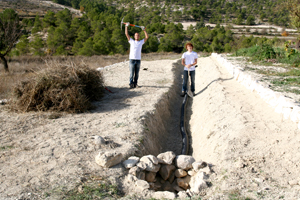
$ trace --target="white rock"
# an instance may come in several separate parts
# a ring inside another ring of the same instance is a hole
[[[287,183],[292,186],[297,185],[298,185],[298,181],[296,180],[291,180]]]
[[[179,193],[177,194],[179,199],[187,199],[189,197],[187,193],[184,191],[179,191],[181,192],[177,192]]]
[[[132,184],[130,185],[134,185],[134,184],[138,179],[137,180],[136,176],[129,174],[125,177],[125,181],[127,181],[127,182]]]
[[[142,191],[146,190],[150,188],[150,186],[148,182],[143,180],[137,180],[135,183],[135,191],[138,192],[144,192]]]
[[[3,105],[7,104],[8,102],[8,100],[6,99],[2,99],[1,101],[0,99],[0,104]]]
[[[99,136],[95,135],[97,136],[93,136],[91,137],[95,140],[93,141],[95,145],[100,145],[105,144],[105,142],[104,138],[103,138],[100,136]]]
[[[188,175],[193,176],[197,173],[194,169],[192,169],[188,171]]]
[[[201,169],[207,166],[207,163],[202,161],[198,161],[200,162],[196,162],[192,163],[193,169],[197,172]]]
[[[148,162],[149,159],[153,164],[157,165],[158,164],[158,160],[155,156],[151,155],[146,155],[148,156],[144,156],[139,160],[146,162]]]
[[[139,162],[135,165],[143,170],[145,170],[147,168],[147,164],[144,162],[139,161],[141,162]]]
[[[129,168],[131,168],[135,166],[137,162],[138,164],[139,160],[139,157],[133,156],[130,157],[126,160],[123,162],[124,167],[128,169]]]
[[[167,152],[159,154],[157,157],[160,163],[161,162],[163,164],[170,164],[168,165],[172,164],[173,161],[176,156],[176,154],[175,153],[171,151],[167,151]]]
[[[122,154],[121,153],[111,152],[100,152],[95,158],[96,163],[101,166],[104,167],[108,168],[117,164],[121,162],[123,158]]]
[[[176,197],[175,193],[166,191],[158,191],[154,193],[153,198],[158,199],[175,199]]]
[[[196,194],[199,194],[201,191],[202,190],[208,187],[204,179],[208,179],[207,178],[204,172],[199,171],[196,175],[192,176],[190,182],[190,191]]]
[[[192,164],[196,161],[195,160],[192,156],[186,155],[180,155],[176,157],[175,160],[175,164],[177,167],[178,168],[186,170],[188,170],[192,168]]]
[[[143,169],[147,171],[156,172],[158,172],[160,168],[160,164],[158,164],[158,162],[157,158],[153,156],[149,155],[150,156],[143,156],[140,160],[140,162],[136,165]],[[156,162],[157,164],[155,164]]]

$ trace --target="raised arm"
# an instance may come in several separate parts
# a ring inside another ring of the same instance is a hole
[[[128,26],[125,26],[125,34],[129,42],[130,38],[130,37],[128,33]]]
[[[145,29],[143,30],[145,34],[144,44],[148,39],[149,37]]]

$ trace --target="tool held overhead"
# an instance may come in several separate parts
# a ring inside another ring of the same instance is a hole
[[[147,29],[143,26],[140,26],[132,24],[129,24],[129,26],[137,27],[143,29]],[[129,22],[124,22],[124,20],[123,22],[124,18],[123,16],[121,23],[121,31],[122,29],[122,25],[125,24],[125,25]]]

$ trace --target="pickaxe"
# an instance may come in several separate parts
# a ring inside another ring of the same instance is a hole
[[[123,22],[124,17],[123,16],[121,23],[121,31],[122,29],[122,24],[126,24],[126,22]],[[136,25],[132,24],[128,24],[131,26],[141,28],[141,26]],[[145,29],[146,29],[146,28],[145,27]]]

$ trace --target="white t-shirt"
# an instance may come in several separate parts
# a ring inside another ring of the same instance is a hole
[[[191,52],[187,52],[189,51],[185,52],[182,56],[182,58],[186,59],[185,60],[185,63],[186,65],[191,64],[193,64],[196,58],[197,60],[198,56],[197,53],[193,51]],[[193,71],[195,70],[195,66],[193,66],[189,68],[191,70],[189,71]],[[184,67],[184,70],[188,71],[188,68],[186,67]]]
[[[140,40],[141,41],[136,41],[131,38],[130,39],[129,41],[130,45],[130,52],[129,59],[140,60],[141,60],[141,54],[142,46],[144,43],[144,39]]]

